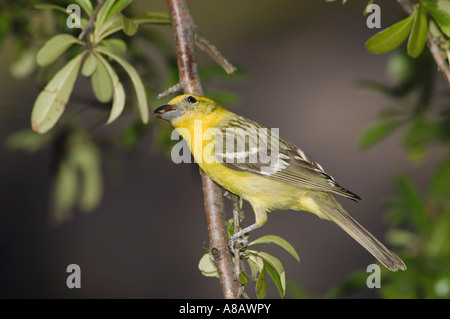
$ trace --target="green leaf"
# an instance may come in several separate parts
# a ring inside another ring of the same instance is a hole
[[[266,279],[266,270],[264,266],[263,265],[263,269],[261,271],[256,283],[256,293],[257,299],[264,299],[266,295],[267,288]]]
[[[284,267],[278,259],[271,255],[264,252],[260,252],[251,250],[247,250],[248,253],[255,255],[263,259],[264,263],[264,266],[274,282],[278,290],[281,297],[284,298],[286,289],[286,283]]]
[[[408,160],[413,164],[417,165],[421,163],[425,160],[427,154],[428,148],[424,145],[415,145],[415,146],[408,148],[407,153]]]
[[[124,108],[125,102],[125,92],[123,86],[118,77],[116,73],[112,67],[101,55],[96,55],[106,69],[112,81],[114,90],[113,101],[112,107],[109,119],[108,118],[107,124],[109,124],[115,120],[122,112]]]
[[[84,29],[88,23],[88,20],[84,18],[81,18],[80,20],[81,24],[81,28]]]
[[[60,70],[59,70],[39,95],[36,100],[33,108],[31,117],[32,129],[40,133],[45,133],[54,126],[62,114],[72,92],[78,73],[81,64],[82,58],[86,52],[85,50],[70,61]]]
[[[450,198],[450,158],[448,157],[442,160],[436,167],[432,177],[431,186],[431,193],[434,198],[439,200],[446,199]]]
[[[410,78],[414,71],[414,60],[409,57],[404,51],[398,50],[389,55],[387,63],[387,74],[389,78],[398,83],[406,81]]]
[[[205,253],[202,257],[199,262],[198,267],[201,272],[204,276],[210,277],[214,277],[219,278],[219,274],[216,267],[212,261],[211,261],[209,253]]]
[[[103,47],[114,54],[119,56],[123,56],[127,50],[127,46],[125,42],[123,40],[119,39],[105,39],[101,41],[101,46]]]
[[[256,278],[257,277],[259,272],[261,272],[264,266],[264,264],[263,260],[259,257],[258,256],[249,254],[249,255],[246,256],[247,262],[248,262],[251,273],[252,278]]]
[[[444,133],[442,129],[441,123],[437,122],[433,122],[427,119],[423,116],[419,116],[412,120],[404,134],[401,142],[403,146],[407,149],[410,160],[414,163],[418,163],[422,161],[427,153],[428,148],[435,142],[440,141]]]
[[[110,35],[123,29],[123,23],[120,15],[116,13],[111,15],[110,16],[102,27],[96,28],[94,33],[95,37],[95,41],[99,42],[103,39]],[[163,25],[170,24],[170,17],[167,13],[161,12],[148,12],[148,13],[129,19],[138,26],[147,23],[152,24]]]
[[[413,232],[404,229],[400,229],[394,228],[387,231],[385,238],[386,236],[386,241],[390,244],[394,246],[411,249],[416,245],[417,245],[418,235]]]
[[[281,247],[287,251],[289,253],[300,263],[300,259],[295,249],[289,242],[282,238],[278,236],[272,235],[267,235],[259,238],[249,243],[248,246],[250,246],[255,244],[272,243],[277,245]]]
[[[99,10],[96,19],[96,24],[95,22],[96,28],[98,28],[99,30],[103,29],[104,24],[107,19],[109,16],[110,11],[115,2],[115,0],[106,0],[102,5]]]
[[[96,56],[95,58],[97,67],[91,78],[91,82],[94,93],[97,99],[98,100],[103,103],[110,101],[113,95],[114,88],[113,87],[113,81],[109,73],[103,63]]]
[[[415,58],[419,56],[422,52],[425,46],[427,38],[427,33],[428,27],[427,23],[426,10],[423,8],[422,1],[420,1],[415,16],[408,42],[407,47],[407,52],[411,57]]]
[[[281,298],[285,297],[286,288],[286,284],[284,276],[284,269],[283,272],[282,277],[278,270],[277,268],[276,268],[270,263],[265,260],[264,259],[264,264],[265,268],[274,282],[276,286]]]
[[[358,139],[357,143],[359,148],[366,149],[372,146],[388,136],[391,133],[402,123],[401,119],[397,117],[391,117],[393,118],[388,118],[380,120],[372,124],[367,128],[363,132]]]
[[[86,212],[91,212],[100,204],[103,192],[103,187],[101,169],[101,163],[100,154],[98,150],[92,142],[84,137],[84,139],[75,147],[71,153],[72,157],[72,163],[75,163],[81,174],[82,180],[81,178],[79,205],[81,211]]]
[[[415,118],[409,126],[403,138],[402,143],[405,147],[410,149],[416,147],[425,146],[437,141],[441,140],[443,134],[444,134],[442,126],[439,122],[433,122],[427,119],[422,116]]]
[[[161,24],[166,25],[171,23],[170,15],[168,13],[164,12],[148,12],[141,15],[131,18],[131,20],[135,23],[139,25],[148,23],[151,24]]]
[[[8,136],[5,142],[6,147],[10,150],[18,150],[30,153],[38,150],[50,142],[52,138],[52,134],[39,134],[28,129],[15,132]]]
[[[62,12],[66,14],[69,14],[66,9],[66,8],[56,5],[52,4],[41,3],[39,4],[35,4],[34,7],[36,9],[47,10],[45,9],[56,10]]]
[[[433,223],[434,226],[429,239],[426,244],[425,249],[429,256],[438,256],[439,254],[444,257],[448,257],[450,252],[450,218],[450,214],[446,213],[442,213],[436,217],[436,221]]]
[[[50,64],[53,62],[71,46],[74,44],[79,44],[84,45],[84,42],[80,41],[72,35],[68,34],[59,34],[54,36],[46,42],[42,48],[38,52],[36,58],[37,63],[41,66],[45,66]]]
[[[134,22],[123,15],[121,14],[123,29],[124,33],[129,36],[133,36],[137,31],[138,29],[137,24],[134,23]]]
[[[34,70],[36,68],[35,49],[31,48],[30,49],[26,49],[19,53],[14,62],[10,65],[10,69],[11,75],[18,79],[22,79],[29,76]]]
[[[108,15],[108,16],[114,14],[114,13],[118,13],[122,12],[125,8],[133,2],[133,0],[118,0],[111,9]]]
[[[245,277],[244,273],[241,272],[240,277],[242,287],[243,286],[248,282],[248,280],[246,276]]]
[[[432,1],[424,1],[423,5],[425,6],[433,17],[436,22],[439,26],[443,33],[448,37],[450,37],[450,14],[438,7],[436,3]]]
[[[108,56],[117,62],[123,67],[130,77],[135,88],[137,98],[138,106],[140,112],[141,118],[144,123],[148,123],[149,117],[149,113],[148,109],[147,98],[144,86],[140,77],[134,67],[125,60],[109,51],[103,47],[98,47],[97,51],[102,53]]]
[[[56,176],[54,188],[53,209],[53,215],[57,222],[61,222],[66,221],[70,217],[69,213],[76,203],[77,196],[78,180],[76,169],[72,165],[66,161],[62,161],[59,165],[59,168]]]
[[[123,29],[122,20],[119,14],[113,14],[107,19],[100,29],[100,27],[96,27],[94,31],[93,38],[93,43],[98,43],[102,41],[102,40],[110,35]]]
[[[89,16],[91,16],[94,10],[92,4],[90,0],[75,0],[83,9],[88,15]]]
[[[96,71],[97,66],[97,62],[96,58],[93,54],[89,54],[89,55],[85,61],[84,62],[81,72],[84,76],[89,77]]]
[[[427,212],[423,201],[417,189],[410,179],[405,176],[400,176],[396,178],[396,184],[399,191],[405,207],[410,214],[413,222],[416,228],[421,235],[426,235],[428,230],[428,223]]]
[[[369,52],[377,54],[384,53],[392,50],[399,46],[407,37],[409,33],[415,14],[413,14],[408,17],[381,31],[370,38],[366,43],[366,47]]]

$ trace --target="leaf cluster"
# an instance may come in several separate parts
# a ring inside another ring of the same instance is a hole
[[[439,3],[435,0],[420,0],[418,4],[414,8],[413,13],[406,18],[381,31],[370,38],[366,43],[367,50],[372,53],[380,54],[388,52],[398,47],[408,38],[407,45],[407,51],[408,55],[414,58],[418,57],[424,49],[427,41],[429,28],[435,37],[440,37],[445,40],[441,47],[443,51],[448,53],[450,48],[447,41],[450,37],[450,14],[445,9],[447,4]],[[432,19],[430,22],[426,13],[431,15]]]
[[[81,212],[90,212],[97,208],[103,196],[103,180],[102,171],[103,161],[114,160],[110,157],[105,159],[102,155],[105,149],[128,151],[132,149],[149,129],[148,99],[157,94],[150,91],[160,80],[150,66],[149,58],[137,44],[137,33],[131,38],[127,22],[131,21],[138,28],[146,24],[155,25],[170,24],[170,19],[166,13],[156,12],[148,12],[127,18],[124,12],[133,12],[128,9],[133,1],[113,0],[106,0],[96,15],[93,16],[95,9],[90,0],[81,0],[76,2],[83,10],[81,17],[81,29],[67,29],[60,34],[57,27],[41,35],[40,29],[31,30],[25,29],[21,33],[28,32],[48,38],[38,51],[35,42],[26,51],[41,68],[37,74],[37,80],[47,79],[45,86],[35,101],[31,118],[33,130],[23,130],[12,133],[6,140],[6,146],[11,150],[33,153],[46,148],[51,148],[52,186],[50,216],[52,221],[56,223],[68,220],[74,208],[78,208]],[[47,18],[46,25],[66,25],[66,19],[71,12],[59,5],[41,3],[30,6],[29,10],[36,19]],[[138,107],[141,119],[125,125],[118,137],[108,132],[102,132],[100,124],[113,122],[123,113],[125,103],[133,102]],[[80,72],[91,83],[93,98],[88,94],[76,95],[72,93]],[[165,48],[163,44],[154,33],[143,27],[139,35],[150,43],[155,42],[157,47]],[[64,125],[54,127],[65,111],[69,113],[65,118]],[[145,69],[133,67],[127,60],[131,56],[137,66],[146,65]],[[105,122],[104,110],[110,102],[109,117]],[[127,99],[125,93],[132,90],[136,93],[132,99]],[[19,69],[24,69],[23,61],[19,58],[16,63]],[[70,112],[65,108],[71,98]],[[17,41],[20,43],[22,34],[17,34]],[[37,43],[41,37],[33,37]],[[88,28],[90,19],[94,23]],[[76,37],[74,32],[79,32],[80,36]],[[84,38],[80,37],[84,32]]]
[[[240,249],[241,258],[247,262],[250,273],[242,269],[240,275],[242,287],[250,281],[256,282],[255,287],[256,295],[258,299],[265,299],[267,291],[267,274],[270,276],[276,287],[281,298],[285,297],[287,284],[284,267],[280,260],[272,255],[265,252],[247,248],[257,244],[273,244],[277,245],[285,250],[295,258],[300,263],[300,259],[294,247],[284,239],[278,236],[272,235],[265,235],[254,240]],[[219,277],[217,269],[211,259],[208,251],[201,259],[198,266],[203,275],[210,277]],[[231,226],[228,233],[232,234]],[[231,219],[229,225],[234,223]]]
[[[386,298],[450,298],[450,120],[450,104],[448,98],[448,88],[438,89],[436,81],[435,64],[428,52],[421,53],[428,33],[438,37],[440,50],[448,55],[449,45],[450,16],[448,12],[448,4],[443,1],[429,1],[425,0],[418,3],[413,14],[371,38],[366,44],[370,52],[381,53],[394,49],[409,36],[406,53],[398,50],[392,53],[387,63],[387,73],[395,83],[391,85],[370,81],[365,81],[360,83],[388,97],[393,101],[393,106],[383,109],[375,122],[365,129],[357,142],[362,149],[373,147],[395,131],[401,130],[399,144],[405,151],[411,163],[417,166],[430,164],[427,160],[427,155],[436,148],[441,151],[437,164],[433,164],[426,188],[421,190],[411,178],[405,174],[398,174],[394,179],[396,194],[388,203],[387,221],[391,227],[387,234],[387,241],[397,247],[408,268],[405,272],[393,274],[386,272],[380,295]],[[427,22],[428,13],[433,19]]]
[[[90,0],[78,0],[77,2],[90,19],[82,19],[81,24],[86,36],[86,42],[69,34],[57,34],[47,41],[37,54],[37,63],[41,66],[46,66],[54,62],[73,45],[80,45],[82,50],[56,73],[39,95],[34,104],[31,119],[33,130],[43,134],[55,125],[63,113],[70,97],[82,63],[82,74],[90,79],[95,96],[99,102],[106,103],[112,99],[111,113],[106,123],[110,123],[118,118],[123,111],[126,100],[124,87],[115,70],[110,63],[110,60],[119,64],[129,76],[136,92],[137,103],[142,121],[147,124],[149,117],[146,91],[138,73],[134,67],[122,57],[127,50],[126,42],[119,39],[108,39],[111,35],[121,30],[128,36],[134,35],[140,25],[148,23],[153,24],[170,24],[170,19],[167,14],[159,12],[150,12],[131,18],[126,17],[122,12],[125,8],[131,4],[133,0],[106,0],[94,17],[95,11]],[[66,13],[64,8],[55,5],[39,4],[35,8],[58,10]]]

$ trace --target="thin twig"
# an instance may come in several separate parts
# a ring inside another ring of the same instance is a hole
[[[412,3],[408,0],[397,0],[397,1],[406,13],[410,15],[414,12],[414,8]]]
[[[240,229],[240,215],[239,198],[236,196],[232,196],[231,194],[230,198],[232,202],[233,206],[234,231],[234,233],[237,233]],[[241,273],[240,266],[240,244],[237,240],[236,242],[235,240],[233,250],[234,258],[235,274],[237,278],[239,278]]]
[[[97,4],[89,20],[85,27],[80,34],[78,38],[80,41],[86,36],[87,43],[90,43],[89,38],[90,29],[92,29],[94,25],[94,21],[95,21],[97,15],[100,8],[104,2],[104,0],[98,0],[97,3]]]
[[[233,220],[233,229],[234,233],[240,232],[240,223],[244,215],[241,205],[241,199],[236,195],[228,191],[224,191],[226,192],[222,195],[227,198],[232,202]],[[237,278],[240,278],[241,272],[241,260],[240,255],[241,245],[238,241],[234,241],[233,247],[229,247],[233,250],[234,260],[235,274]]]
[[[244,214],[242,210],[241,204],[241,200],[236,194],[229,193],[233,208],[234,231],[236,234],[240,229],[240,222],[242,219]],[[241,246],[239,242],[235,240],[233,250],[234,257],[235,275],[240,281],[241,271],[241,259],[240,254]],[[241,285],[240,295],[244,293]]]
[[[178,83],[159,94],[158,94],[157,98],[159,99],[163,98],[168,97],[168,96],[181,91],[183,90],[182,84],[179,81]]]
[[[207,174],[202,171],[202,179],[205,209],[207,218],[210,241],[210,254],[217,268],[224,298],[240,298],[240,283],[233,272],[233,263],[228,245],[228,237],[226,228],[225,209],[221,187],[214,182]],[[203,95],[203,91],[201,86],[196,59],[194,42],[195,34],[197,28],[189,9],[186,0],[167,0],[168,7],[171,17],[177,51],[177,58],[180,82],[185,93],[189,93]]]
[[[238,69],[233,65],[221,54],[219,50],[204,37],[198,32],[196,32],[195,35],[195,44],[203,51],[207,54],[226,71],[227,74],[232,74]]]

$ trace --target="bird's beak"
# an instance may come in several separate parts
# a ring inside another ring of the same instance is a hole
[[[161,118],[166,120],[168,121],[181,115],[181,111],[177,109],[174,105],[164,105],[159,107],[153,112],[157,114],[157,118]]]

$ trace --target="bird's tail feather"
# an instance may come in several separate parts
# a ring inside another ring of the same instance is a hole
[[[389,250],[370,233],[344,210],[337,200],[333,196],[329,196],[334,199],[335,203],[332,204],[327,201],[325,202],[319,198],[312,198],[319,203],[321,212],[326,218],[334,222],[345,231],[366,249],[385,266],[391,271],[406,270],[406,267],[403,261],[397,256]]]

